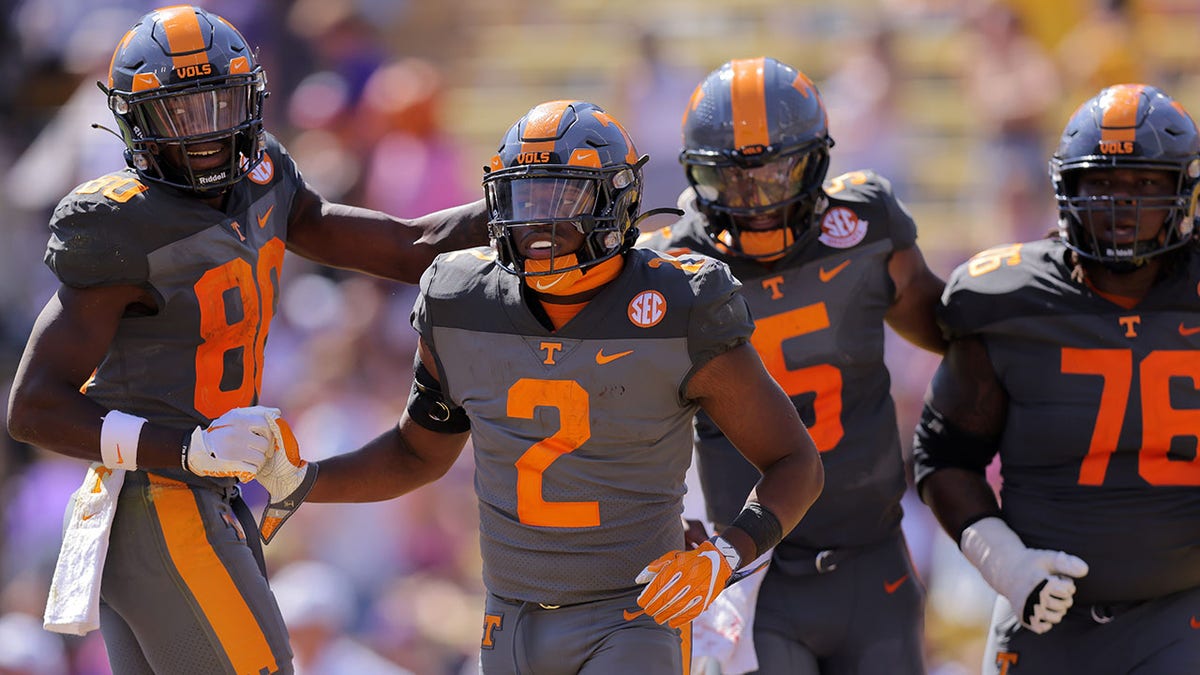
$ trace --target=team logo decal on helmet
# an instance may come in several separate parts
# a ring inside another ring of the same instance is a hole
[[[196,192],[218,192],[242,179],[259,165],[263,146],[262,103],[267,95],[265,75],[243,36],[224,19],[197,7],[182,5],[154,10],[143,17],[120,41],[111,60],[107,86],[101,85],[127,148],[127,161],[144,178]]]
[[[683,150],[680,156],[710,236],[729,252],[752,258],[770,260],[781,257],[812,234],[815,214],[823,208],[825,196],[821,188],[829,166],[829,149],[834,143],[829,135],[826,112],[817,88],[805,74],[772,58],[731,60],[708,75],[694,91],[683,121]]]
[[[637,225],[642,187],[642,166],[649,157],[639,156],[626,130],[603,109],[589,102],[562,100],[543,103],[533,108],[509,129],[485,173],[483,183],[489,214],[489,234],[497,253],[498,264],[509,272],[523,276],[541,276],[586,269],[618,255],[632,247],[638,235]],[[547,260],[529,260],[520,251],[512,235],[512,228],[532,226],[552,228],[572,227],[585,236],[582,246],[576,251],[553,251]]]
[[[1126,271],[1142,266],[1147,259],[1181,247],[1192,241],[1199,216],[1197,206],[1200,196],[1200,135],[1194,122],[1182,106],[1157,88],[1142,84],[1123,84],[1106,88],[1079,108],[1068,121],[1055,154],[1050,161],[1050,172],[1058,203],[1060,237],[1070,249],[1083,258],[1098,261],[1115,270]],[[1177,176],[1174,194],[1163,196],[1080,196],[1078,188],[1080,171],[1098,169],[1168,170]],[[1119,244],[1114,231],[1119,213],[1139,215],[1144,209],[1164,212],[1163,224],[1154,238]]]

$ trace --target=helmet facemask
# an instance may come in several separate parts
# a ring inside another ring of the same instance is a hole
[[[239,181],[259,164],[263,145],[262,103],[266,95],[266,79],[261,68],[254,73],[224,77],[212,82],[195,81],[129,95],[110,91],[109,104],[126,139],[128,159],[132,166],[147,178],[186,190],[202,192],[219,191]],[[204,158],[221,153],[228,154],[225,160],[215,164]]]
[[[706,215],[706,228],[710,237],[738,255],[751,259],[772,260],[780,258],[806,239],[823,194],[820,189],[829,165],[829,148],[833,143],[815,142],[780,154],[769,148],[759,154],[749,155],[739,152],[707,157],[685,152],[681,160],[684,164],[687,178],[696,195],[698,208]]]
[[[617,256],[632,245],[637,230],[631,226],[636,209],[640,184],[640,162],[637,167],[621,166],[599,169],[557,165],[528,165],[488,172],[483,181],[489,213],[489,235],[498,253],[499,264],[506,270],[521,277],[550,275],[589,267]],[[544,257],[528,257],[521,252],[520,242],[525,235],[525,228],[544,230],[548,236],[548,254]],[[558,251],[554,243],[562,239],[560,228],[571,228],[584,237],[580,246],[572,251]]]
[[[1183,171],[1173,171],[1175,189],[1169,194],[1156,196],[1120,195],[1081,195],[1079,187],[1081,168],[1061,172],[1054,177],[1058,195],[1060,236],[1067,247],[1083,259],[1098,262],[1114,272],[1126,273],[1144,266],[1149,259],[1179,248],[1192,241],[1197,219],[1197,203],[1200,198],[1200,159],[1196,159]],[[1120,230],[1136,228],[1147,211],[1162,212],[1161,222],[1153,237],[1121,235]],[[1163,170],[1161,166],[1132,167],[1126,164],[1121,167]],[[1093,171],[1114,170],[1093,168]]]

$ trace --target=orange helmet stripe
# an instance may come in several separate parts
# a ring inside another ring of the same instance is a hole
[[[1101,123],[1101,142],[1135,141],[1136,137],[1136,128],[1140,100],[1145,85],[1122,85],[1110,88],[1101,103],[1104,110]]]
[[[575,101],[565,100],[558,100],[539,104],[527,114],[522,140],[527,139],[538,141],[555,139],[559,135],[558,131],[565,109]]]
[[[175,6],[160,10],[159,16],[165,31],[168,42],[168,48],[173,57],[173,67],[177,69],[187,66],[207,64],[206,43],[196,14],[190,6]]]
[[[731,83],[731,99],[734,139],[734,144],[737,149],[757,145],[765,146],[770,144],[765,95],[765,83],[764,79],[765,59],[760,57],[755,59],[741,59],[730,62],[734,74]]]
[[[575,101],[567,100],[559,100],[542,103],[534,108],[526,115],[524,128],[521,136],[522,140],[521,153],[550,152],[554,151],[555,141],[559,134],[558,130],[567,107]]]

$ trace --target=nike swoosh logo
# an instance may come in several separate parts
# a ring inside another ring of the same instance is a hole
[[[1200,333],[1200,326],[1191,327],[1187,327],[1181,322],[1178,329],[1180,335],[1186,337],[1194,335]]]
[[[210,433],[217,430],[234,426],[231,424],[212,426],[205,429],[205,433]]]
[[[908,578],[907,574],[893,582],[884,582],[884,589],[887,594],[893,594]]]
[[[119,442],[116,445],[116,449],[117,461],[119,465],[124,463]]]
[[[566,276],[562,275],[554,277],[554,280],[548,283],[543,283],[540,279],[535,279],[533,282],[535,289],[540,291],[544,291],[553,287],[559,283]]]
[[[81,515],[80,519],[81,521],[85,521],[89,520],[97,514],[93,513],[89,513],[91,514],[87,514]],[[1193,619],[1194,623],[1195,619]]]
[[[819,270],[819,277],[821,282],[829,282],[848,266],[851,262],[850,260],[846,260],[835,267],[828,271],[822,266]]]
[[[1190,624],[1192,629],[1200,630],[1200,620],[1196,616],[1192,616],[1190,620]]]
[[[272,204],[267,210],[267,211],[260,216],[257,217],[257,223],[260,228],[264,228],[274,208]]]
[[[640,609],[636,611],[623,610],[623,616],[624,620],[629,621],[633,620],[644,614],[643,610]]]
[[[632,354],[634,350],[629,350],[609,355],[604,354],[604,349],[599,349],[596,355],[596,362],[598,365],[602,365],[610,363],[616,360]]]

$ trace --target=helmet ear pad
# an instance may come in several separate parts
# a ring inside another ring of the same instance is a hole
[[[1121,273],[1139,268],[1150,259],[1186,245],[1195,239],[1198,196],[1200,192],[1200,135],[1194,122],[1182,106],[1157,88],[1140,84],[1109,86],[1077,109],[1064,129],[1058,148],[1050,160],[1050,175],[1057,199],[1060,240],[1080,258],[1103,264],[1110,269]],[[1078,182],[1082,172],[1106,170],[1165,171],[1175,177],[1175,188],[1170,196],[1122,195],[1118,200],[1111,195],[1081,196]],[[1140,214],[1147,209],[1163,210],[1166,214],[1157,237],[1116,245],[1117,237],[1095,231],[1093,223],[1112,221],[1117,212]]]
[[[697,207],[705,216],[708,235],[733,254],[753,258],[778,258],[808,239],[815,215],[823,206],[824,194],[821,188],[829,169],[829,150],[835,145],[829,135],[826,111],[818,89],[805,74],[770,57],[731,60],[710,73],[696,88],[683,121],[684,148],[679,157],[697,199]],[[708,184],[704,177],[739,171],[749,171],[789,159],[801,158],[801,172],[758,182],[769,187],[770,198],[760,198],[752,203],[738,203],[716,185]],[[778,251],[753,251],[743,245],[744,223],[754,221],[761,223],[769,217],[777,221],[777,227],[788,230]]]
[[[633,246],[638,234],[636,226],[642,193],[642,167],[649,157],[638,155],[631,138],[619,122],[594,103],[562,100],[539,103],[510,127],[484,174],[483,184],[489,212],[489,234],[497,253],[498,263],[509,272],[523,276],[560,273],[572,269],[585,269],[621,254]],[[584,241],[575,254],[568,266],[552,266],[547,270],[533,272],[526,270],[525,259],[513,237],[513,228],[537,224],[574,227],[584,234]],[[585,213],[552,209],[540,201],[521,204],[528,180],[572,188],[595,197]]]

